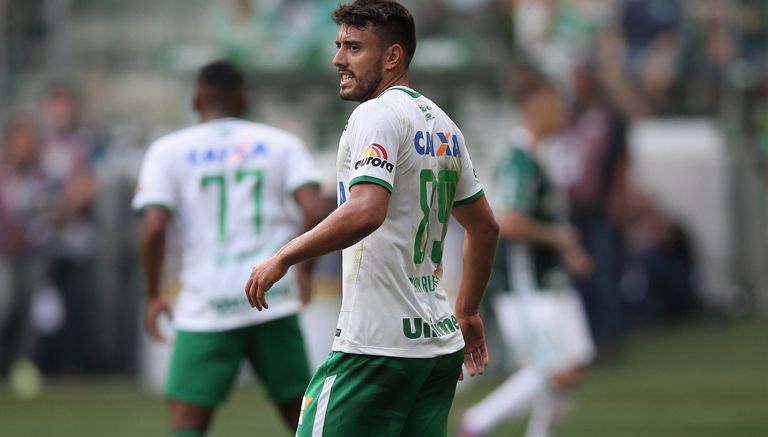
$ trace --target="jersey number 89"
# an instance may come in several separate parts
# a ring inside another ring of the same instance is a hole
[[[436,176],[432,169],[423,169],[420,174],[420,205],[423,216],[416,234],[414,246],[414,264],[420,264],[424,261],[430,234],[430,219],[434,202],[435,195],[437,191],[437,209],[436,213],[438,222],[442,225],[440,232],[440,239],[432,242],[430,257],[435,264],[441,263],[443,252],[443,241],[458,182],[458,172],[453,170],[440,170]]]

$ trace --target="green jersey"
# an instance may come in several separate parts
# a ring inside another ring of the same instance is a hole
[[[529,135],[521,135],[520,139],[515,142],[497,170],[497,190],[499,197],[499,203],[505,212],[509,211],[526,216],[536,221],[548,223],[565,222],[567,212],[564,195],[555,188],[547,176],[545,170],[533,152]],[[489,287],[495,290],[526,291],[559,290],[569,287],[569,277],[558,252],[550,246],[540,245],[516,241],[502,240],[498,246],[494,272]]]

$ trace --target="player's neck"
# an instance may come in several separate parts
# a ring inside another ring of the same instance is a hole
[[[200,115],[202,122],[206,122],[218,119],[229,118],[237,118],[240,116],[233,111],[219,110],[207,110],[200,113]]]
[[[394,74],[387,78],[383,78],[381,82],[372,95],[371,98],[375,98],[381,95],[386,90],[395,86],[402,86],[410,88],[410,83],[408,75],[408,70],[397,74]]]

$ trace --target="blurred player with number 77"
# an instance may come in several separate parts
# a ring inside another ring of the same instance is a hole
[[[315,168],[303,142],[293,135],[273,127],[240,119],[246,108],[244,75],[234,65],[221,60],[203,67],[198,76],[194,106],[204,122],[160,138],[149,147],[142,166],[133,206],[143,214],[142,247],[148,297],[146,319],[148,335],[157,340],[164,340],[158,330],[158,317],[170,311],[170,305],[160,293],[160,277],[165,251],[166,231],[173,217],[180,229],[183,243],[182,288],[174,310],[175,340],[166,391],[170,407],[172,436],[202,436],[209,427],[215,408],[227,398],[243,359],[248,360],[289,428],[296,429],[302,394],[310,375],[307,357],[296,314],[301,304],[309,300],[309,272],[306,265],[276,284],[272,300],[274,311],[270,313],[253,312],[242,292],[242,282],[253,264],[267,258],[290,239],[320,221],[319,191],[315,176]]]

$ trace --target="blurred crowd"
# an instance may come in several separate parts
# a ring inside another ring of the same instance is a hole
[[[725,109],[727,94],[738,92],[751,107],[739,128],[754,139],[768,155],[767,79],[768,12],[760,0],[442,0],[411,2],[418,17],[422,66],[470,70],[495,64],[501,76],[524,82],[530,65],[558,81],[569,101],[571,120],[553,170],[569,196],[571,221],[595,264],[594,274],[577,282],[598,347],[608,361],[615,357],[628,326],[665,320],[688,313],[697,307],[697,273],[695,248],[687,229],[632,183],[627,131],[634,118],[651,115],[709,115],[715,117]],[[139,290],[135,228],[128,207],[133,181],[119,178],[107,170],[122,159],[107,121],[87,112],[89,103],[80,100],[78,92],[90,86],[71,74],[68,84],[46,85],[41,97],[23,111],[5,108],[0,149],[0,378],[18,376],[22,389],[34,394],[38,373],[67,374],[132,370],[136,358]],[[199,11],[205,35],[196,56],[228,57],[255,71],[261,69],[294,70],[317,64],[328,67],[336,28],[327,16],[337,1],[263,1],[234,0],[214,2]],[[9,68],[24,71],[35,63],[13,48]],[[9,27],[18,39],[31,29],[17,23]],[[11,0],[19,18],[27,7]],[[85,120],[100,120],[104,125],[88,125]]]
[[[631,116],[655,114],[677,115],[684,114],[712,114],[722,102],[724,91],[730,87],[764,93],[767,62],[764,54],[768,44],[766,24],[768,14],[763,2],[744,0],[621,0],[611,1],[589,0],[517,0],[512,2],[519,13],[515,15],[515,36],[519,45],[525,48],[544,69],[556,75],[565,75],[574,68],[586,66],[597,73],[620,107]]]
[[[95,133],[79,123],[77,101],[72,89],[63,85],[53,85],[45,96],[38,111],[34,115],[17,115],[9,119],[3,132],[3,147],[0,168],[0,278],[3,317],[0,341],[0,369],[4,373],[30,370],[32,359],[45,371],[56,372],[84,370],[88,368],[90,341],[94,331],[92,309],[95,292],[94,271],[98,235],[93,213],[93,204],[98,188],[93,166],[101,147]]]

